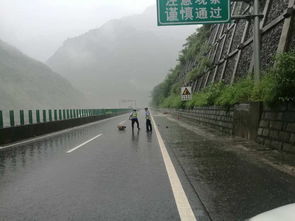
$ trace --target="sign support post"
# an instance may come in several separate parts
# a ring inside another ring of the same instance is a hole
[[[260,26],[259,7],[259,0],[254,0],[253,9],[255,18],[254,19],[254,29],[253,33],[254,33],[253,41],[253,45],[254,63],[254,78],[255,84],[258,84],[260,81],[260,77],[261,63],[260,59],[261,45],[261,39]]]
[[[260,82],[261,62],[260,57],[261,59],[260,53],[261,55],[261,40],[260,23],[260,19],[264,16],[260,14],[259,3],[260,0],[232,0],[233,1],[242,1],[248,3],[252,2],[253,1],[253,14],[251,15],[242,15],[234,16],[231,18],[235,20],[244,19],[253,19],[254,17],[253,36],[253,56],[254,62],[253,60],[254,66],[254,81],[256,85]]]

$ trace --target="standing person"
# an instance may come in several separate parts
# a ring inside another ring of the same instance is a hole
[[[131,120],[132,124],[132,131],[134,128],[134,123],[136,122],[138,130],[141,129],[139,127],[138,114],[135,108],[130,115],[129,118]]]
[[[147,107],[145,109],[146,126],[146,130],[147,132],[152,131],[151,119],[151,115]]]

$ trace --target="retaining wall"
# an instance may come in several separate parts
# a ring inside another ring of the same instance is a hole
[[[279,107],[272,108],[265,106],[263,108],[260,121],[258,132],[257,142],[264,145],[269,146],[276,149],[295,153],[295,104],[289,104],[287,105],[283,105]]]
[[[295,103],[286,104],[275,107],[270,107],[261,103],[251,103],[249,104],[240,104],[228,109],[220,107],[200,107],[190,110],[161,110],[163,111],[171,113],[174,117],[192,124],[199,124],[208,126],[217,130],[225,134],[241,137],[251,140],[268,147],[282,151],[295,153]]]
[[[174,117],[183,119],[191,123],[197,123],[211,127],[216,129],[222,132],[223,133],[232,135],[233,131],[233,109],[227,109],[220,107],[199,107],[192,110],[171,110],[169,111]]]
[[[236,22],[227,24],[221,24],[211,25],[211,32],[208,41],[208,45],[210,45],[210,50],[206,56],[210,59],[213,64],[211,68],[206,71],[195,79],[189,82],[183,82],[187,86],[192,86],[194,92],[198,92],[212,83],[222,81],[228,84],[233,83],[242,78],[253,71],[253,20],[240,20]],[[273,65],[273,59],[275,54],[295,49],[295,15],[294,11],[295,5],[295,0],[260,0],[260,13],[264,16],[261,20],[260,25],[262,38],[261,59],[262,68],[265,69]],[[243,15],[250,14],[254,11],[252,5],[242,1],[236,2],[232,1],[232,15]],[[178,79],[185,79],[186,75],[199,65],[197,58],[194,58],[187,62],[183,72],[179,73]]]

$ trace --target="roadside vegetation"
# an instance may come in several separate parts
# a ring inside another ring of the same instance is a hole
[[[206,39],[208,39],[210,32],[210,25],[204,25],[198,29],[198,32],[194,33],[188,37],[183,49],[180,53],[178,60],[178,64],[174,68],[170,70],[164,81],[158,85],[153,89],[152,96],[152,106],[165,106],[169,105],[178,106],[183,104],[179,100],[180,87],[186,82],[193,81],[199,76],[203,74],[207,68],[209,68],[211,64],[210,63],[206,56],[208,52],[209,47],[206,43]],[[192,71],[184,77],[180,74],[186,73],[185,69],[188,61],[189,62],[194,60],[198,62],[194,64]]]
[[[209,47],[204,43],[208,35],[209,27],[205,26],[200,29],[198,33],[193,35],[188,38],[184,48],[180,56],[178,65],[173,69],[170,72],[164,81],[154,88],[152,95],[152,105],[157,107],[172,108],[192,108],[198,106],[209,106],[213,105],[222,106],[231,106],[235,104],[249,102],[263,102],[269,105],[273,105],[284,102],[295,102],[295,51],[285,53],[277,55],[275,59],[275,66],[263,72],[259,83],[255,84],[251,74],[235,83],[231,85],[227,85],[223,82],[215,83],[204,89],[201,92],[193,94],[193,98],[191,101],[183,102],[180,99],[180,88],[183,83],[191,80],[195,80],[197,76],[204,73],[210,66],[210,62],[206,60],[206,51]],[[183,73],[186,60],[195,55],[200,61],[193,71],[187,74],[185,78],[179,74]]]

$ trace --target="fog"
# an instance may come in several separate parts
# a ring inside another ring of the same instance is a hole
[[[62,43],[65,39],[84,33],[91,29],[97,28],[109,20],[132,14],[141,13],[149,6],[155,4],[155,0],[1,0],[0,5],[0,39],[1,39],[15,46],[28,55],[34,58],[42,61],[46,61]]]
[[[157,27],[155,0],[1,0],[0,7],[0,95],[1,101],[0,108],[11,108],[55,106],[72,107],[80,106],[93,108],[120,107],[122,100],[136,100],[138,106],[148,106],[151,92],[154,86],[161,82],[170,69],[175,66],[179,53],[187,37],[196,30],[196,26]]]

